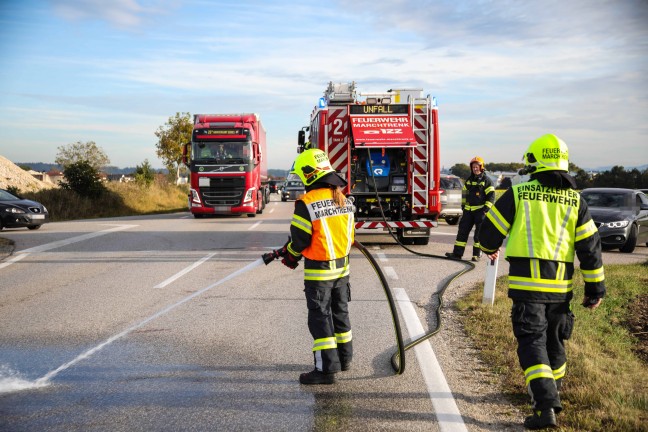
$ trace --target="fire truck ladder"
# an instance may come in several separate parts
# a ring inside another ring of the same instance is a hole
[[[417,145],[412,154],[412,175],[411,179],[412,189],[412,201],[413,209],[415,213],[422,213],[428,208],[429,170],[429,135],[430,109],[430,98],[410,98],[410,111],[412,113],[412,123],[414,134],[417,139]]]

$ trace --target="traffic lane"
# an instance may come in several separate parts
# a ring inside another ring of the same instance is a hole
[[[226,294],[218,290],[182,307],[186,312],[162,316],[155,324],[137,331],[57,376],[52,386],[32,393],[29,397],[61,400],[59,405],[43,401],[49,407],[31,423],[32,413],[12,412],[11,416],[37,428],[44,425],[52,429],[66,417],[65,424],[83,422],[88,418],[108,419],[106,424],[124,424],[120,417],[139,419],[125,425],[129,429],[141,430],[171,424],[218,425],[253,430],[260,424],[268,425],[268,411],[276,413],[276,422],[292,430],[310,430],[309,422],[343,421],[348,430],[365,430],[368,420],[379,427],[386,422],[396,430],[429,430],[430,409],[418,410],[416,403],[426,399],[423,394],[401,387],[405,380],[391,376],[388,358],[393,350],[388,347],[381,352],[383,360],[368,367],[357,356],[355,372],[361,378],[346,391],[342,382],[332,390],[299,386],[297,375],[312,366],[311,340],[306,329],[303,293],[295,297],[290,283],[291,298],[278,298],[269,309],[267,297],[255,291],[253,296],[262,298],[253,303],[245,292],[252,288],[247,284]],[[191,381],[192,389],[178,393],[173,383]],[[380,392],[369,383],[376,377],[372,367],[379,367]],[[368,314],[352,311],[353,316],[376,318],[376,308],[373,304]],[[295,414],[295,394],[300,395],[303,416]],[[12,394],[13,406],[28,407],[34,404],[21,404],[20,394]],[[286,324],[280,330],[266,323],[282,321],[277,317],[284,317]],[[372,340],[365,350],[375,349],[380,345],[378,340]],[[154,387],[150,394],[141,392],[142,385]],[[193,387],[194,381],[206,382],[204,389]],[[362,324],[358,324],[359,341],[363,340]],[[392,398],[405,405],[394,408]],[[368,327],[373,329],[381,327],[372,322]],[[292,342],[302,339],[303,347]],[[210,412],[200,417],[200,409]],[[293,282],[300,284],[301,279],[298,275]],[[361,342],[356,349],[365,352]],[[362,299],[352,305],[365,304]],[[341,390],[346,397],[337,397]],[[219,413],[216,423],[213,412]],[[125,400],[116,407],[111,404]],[[350,411],[357,414],[348,419]],[[365,390],[368,384],[374,392]],[[141,417],[152,423],[142,423]],[[295,337],[296,328],[301,334]],[[56,395],[50,393],[58,388]]]

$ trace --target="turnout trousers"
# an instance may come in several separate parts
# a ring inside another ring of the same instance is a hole
[[[314,340],[313,351],[315,368],[325,373],[334,373],[341,371],[341,363],[350,363],[353,355],[351,325],[348,312],[348,303],[350,299],[350,292],[349,275],[338,279],[323,281],[305,281],[305,293],[308,311],[308,328]]]
[[[558,413],[562,410],[559,394],[560,387],[566,368],[566,357],[564,341],[570,338],[573,328],[574,316],[571,310],[569,301],[558,303],[531,303],[514,300],[511,314],[513,331],[518,343],[517,352],[520,366],[524,372],[526,384],[534,410],[544,410],[552,408]]]
[[[472,211],[464,211],[459,224],[456,240],[454,245],[453,252],[457,256],[462,257],[467,244],[468,238],[473,226],[475,226],[475,230],[473,240],[473,252],[472,256],[481,256],[481,251],[479,243],[479,234],[481,226],[485,216],[484,210],[482,209]]]

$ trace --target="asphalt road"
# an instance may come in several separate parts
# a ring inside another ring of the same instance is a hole
[[[0,263],[0,430],[15,431],[120,431],[235,430],[239,431],[374,430],[472,430],[474,425],[462,411],[466,400],[457,405],[430,343],[407,353],[405,374],[395,376],[389,360],[395,349],[393,326],[385,296],[373,269],[356,249],[352,255],[352,300],[350,307],[356,356],[351,371],[340,373],[335,386],[303,386],[298,383],[298,374],[312,369],[311,338],[307,330],[301,266],[293,272],[275,261],[266,267],[259,260],[260,255],[285,243],[294,203],[274,199],[258,217],[222,217],[195,219],[187,213],[153,216],[50,223],[38,231],[6,230],[1,235],[16,241],[16,251]],[[385,236],[357,235],[379,262],[397,296],[404,337],[418,336],[436,323],[428,307],[442,281],[461,267],[456,263],[413,256]],[[450,249],[457,229],[440,222],[429,247],[412,247],[419,251],[437,254]],[[630,259],[645,260],[648,250],[644,245]],[[606,253],[625,261],[628,254]],[[479,281],[483,269],[470,276]]]

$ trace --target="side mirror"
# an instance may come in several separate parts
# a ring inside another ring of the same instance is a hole
[[[300,130],[299,132],[298,130],[298,145],[303,148],[303,147],[305,143],[305,132],[304,130]]]

